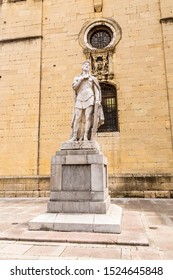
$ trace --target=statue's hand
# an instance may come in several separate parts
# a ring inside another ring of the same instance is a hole
[[[87,74],[83,76],[83,79],[88,79],[89,78],[89,74]]]

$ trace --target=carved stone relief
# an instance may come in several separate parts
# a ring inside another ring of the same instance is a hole
[[[94,0],[94,8],[95,12],[101,12],[102,10],[103,4],[103,0]]]
[[[109,75],[109,54],[107,53],[102,53],[98,54],[90,53],[91,62],[92,74],[96,76],[99,81],[103,80],[107,80]]]
[[[112,19],[101,18],[94,21],[93,20],[86,23],[83,27],[79,35],[79,42],[83,49],[87,60],[88,58],[91,63],[91,69],[92,75],[96,76],[99,81],[106,81],[111,80],[114,78],[113,55],[115,51],[115,48],[121,38],[121,29],[117,22]]]

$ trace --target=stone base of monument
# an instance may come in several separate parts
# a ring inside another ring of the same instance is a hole
[[[70,213],[45,213],[40,215],[29,222],[29,230],[50,230],[55,231],[76,232],[86,232],[109,233],[121,233],[121,224],[122,208],[112,204],[106,214],[91,214],[77,213],[79,214],[74,213],[68,214]]]
[[[110,197],[108,194],[108,189],[107,160],[100,150],[98,143],[95,141],[80,141],[73,142],[69,141],[62,144],[61,148],[52,159],[51,166],[51,189],[50,200],[48,203],[47,213],[40,215],[29,222],[29,229],[34,230],[76,231],[112,233],[121,233],[121,225],[122,209],[115,205],[110,205]]]

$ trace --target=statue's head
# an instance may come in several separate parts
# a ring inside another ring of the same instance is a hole
[[[85,60],[82,64],[82,70],[83,70],[87,72],[89,72],[90,68],[90,61],[89,60]]]

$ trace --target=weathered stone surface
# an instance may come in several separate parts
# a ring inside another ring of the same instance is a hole
[[[68,200],[64,201],[62,200],[58,201],[54,201],[50,200],[48,203],[48,212],[51,213],[91,213],[102,214],[106,214],[107,211],[110,205],[110,197],[108,196],[105,200],[101,201],[92,201],[88,200],[82,201],[78,201]]]
[[[102,11],[103,5],[103,0],[94,0],[94,10],[99,13],[100,12]]]
[[[156,198],[170,198],[170,192],[168,191],[156,191]]]
[[[71,165],[69,164],[73,165],[72,164],[78,165],[78,164],[82,165],[86,165],[88,163],[87,158],[87,156],[85,155],[67,155],[66,158],[66,162],[67,166],[68,164]]]
[[[89,155],[102,154],[100,150],[94,149],[90,150],[92,149],[79,149],[81,150],[73,149],[75,150],[70,149],[68,150],[61,150],[56,152],[56,155],[59,156],[66,155],[64,156],[69,155]]]
[[[120,233],[121,231],[122,208],[115,205],[111,205],[108,212],[105,214],[79,214],[81,213],[75,214],[63,214],[65,213],[56,214],[50,213],[42,214],[37,217],[29,222],[29,230],[36,230],[47,229],[55,231],[79,231],[93,232],[116,233]],[[52,225],[52,221],[54,221],[53,223]],[[47,224],[46,219],[48,222]]]
[[[50,200],[59,201],[63,200],[68,201],[68,200],[71,201],[89,201],[91,198],[91,192],[89,191],[78,191],[72,190],[74,191],[62,191],[54,192],[52,191],[51,193]]]
[[[50,186],[51,190],[57,191],[55,190],[61,190],[62,186],[62,165],[58,164],[59,165],[53,165],[52,163],[51,167],[51,171]]]
[[[109,196],[104,200],[106,201],[98,202],[100,201],[90,202],[89,209],[90,210],[89,213],[104,214],[106,214],[110,206],[110,198]]]
[[[94,220],[94,231],[97,232],[109,232],[120,233],[121,231],[121,226],[122,212],[122,208],[118,206],[112,205],[111,204],[105,218],[105,215],[95,215]]]
[[[90,150],[88,150],[86,155],[86,150],[82,153],[78,153],[79,150],[75,150],[73,154],[69,155],[65,149],[63,153],[56,153],[57,155],[52,162],[51,183],[51,194],[47,209],[50,214],[55,213],[57,216],[52,226],[51,221],[47,224],[43,222],[42,224],[38,223],[38,227],[37,230],[43,228],[60,231],[77,231],[119,233],[121,230],[121,208],[110,204],[110,198],[108,194],[107,181],[107,160],[101,153],[97,154],[90,154]],[[112,219],[111,217],[112,210],[115,215]],[[29,229],[36,229],[35,225]],[[58,162],[55,161],[56,157],[58,157]],[[62,156],[63,160],[60,160]],[[63,164],[59,163],[63,162]]]
[[[98,143],[97,142],[93,140],[94,141],[67,141],[62,143],[61,146],[61,150],[82,150],[80,149],[85,150],[100,150],[100,147]]]
[[[171,196],[171,192],[173,185],[172,178],[173,178],[172,174],[114,174],[116,175],[109,176],[109,188],[111,196],[112,197],[151,197],[153,198],[161,196],[162,197],[169,197]]]
[[[50,200],[55,201],[59,201],[63,200],[68,201],[68,200],[77,201],[102,201],[106,199],[108,195],[108,188],[106,188],[105,191],[98,192],[86,191],[52,191],[50,195]]]
[[[92,191],[104,191],[104,190],[107,186],[106,173],[107,175],[107,167],[106,165],[98,164],[92,164],[91,169],[91,187]]]
[[[66,160],[65,154],[64,156],[62,155],[55,155],[57,156],[53,156],[51,162],[53,164],[65,164]]]
[[[77,190],[81,191],[90,190],[91,188],[91,166],[89,165],[84,164],[82,165],[68,165],[68,164],[62,166],[62,184],[61,189],[64,190]]]
[[[107,158],[101,154],[99,155],[87,155],[87,163],[89,164],[93,163],[91,164],[103,164],[107,165],[108,161],[107,163]]]
[[[19,176],[13,176],[7,177],[3,176],[5,177],[0,177],[0,192],[1,190],[0,196],[3,197],[32,197],[47,196],[50,188],[50,177],[48,176],[23,176],[17,177]]]
[[[75,231],[92,232],[93,230],[93,222],[94,218],[93,215],[83,214],[73,214],[73,216],[68,214],[64,215],[65,214],[60,214],[58,215],[57,215],[55,220],[53,229],[56,231]]]
[[[74,150],[73,154],[69,155],[68,152],[70,150],[63,150],[63,153],[56,153],[56,156],[52,158],[51,167],[51,191],[50,200],[48,204],[48,212],[57,213],[94,213],[101,214],[106,213],[110,205],[110,198],[108,194],[107,181],[107,159],[102,155],[100,151],[96,150],[97,153],[94,154],[90,153],[94,150],[86,150],[82,153],[83,149],[79,150]],[[88,142],[89,148],[93,142],[95,145],[95,141],[87,141],[83,141],[86,149],[87,142]],[[68,142],[69,149],[73,147],[73,142]]]
[[[63,212],[62,202],[58,201],[59,202],[53,201],[49,201],[47,207],[47,211],[50,213],[59,213]]]
[[[29,225],[29,227],[32,227],[32,230],[37,230],[39,226],[41,230],[50,230],[53,226],[56,216],[56,214],[54,214],[50,215],[49,213],[45,213],[38,216],[31,221]]]
[[[62,213],[90,213],[90,208],[89,201],[82,202],[78,201],[69,201],[71,202],[67,201],[68,202],[64,201],[62,203]]]

